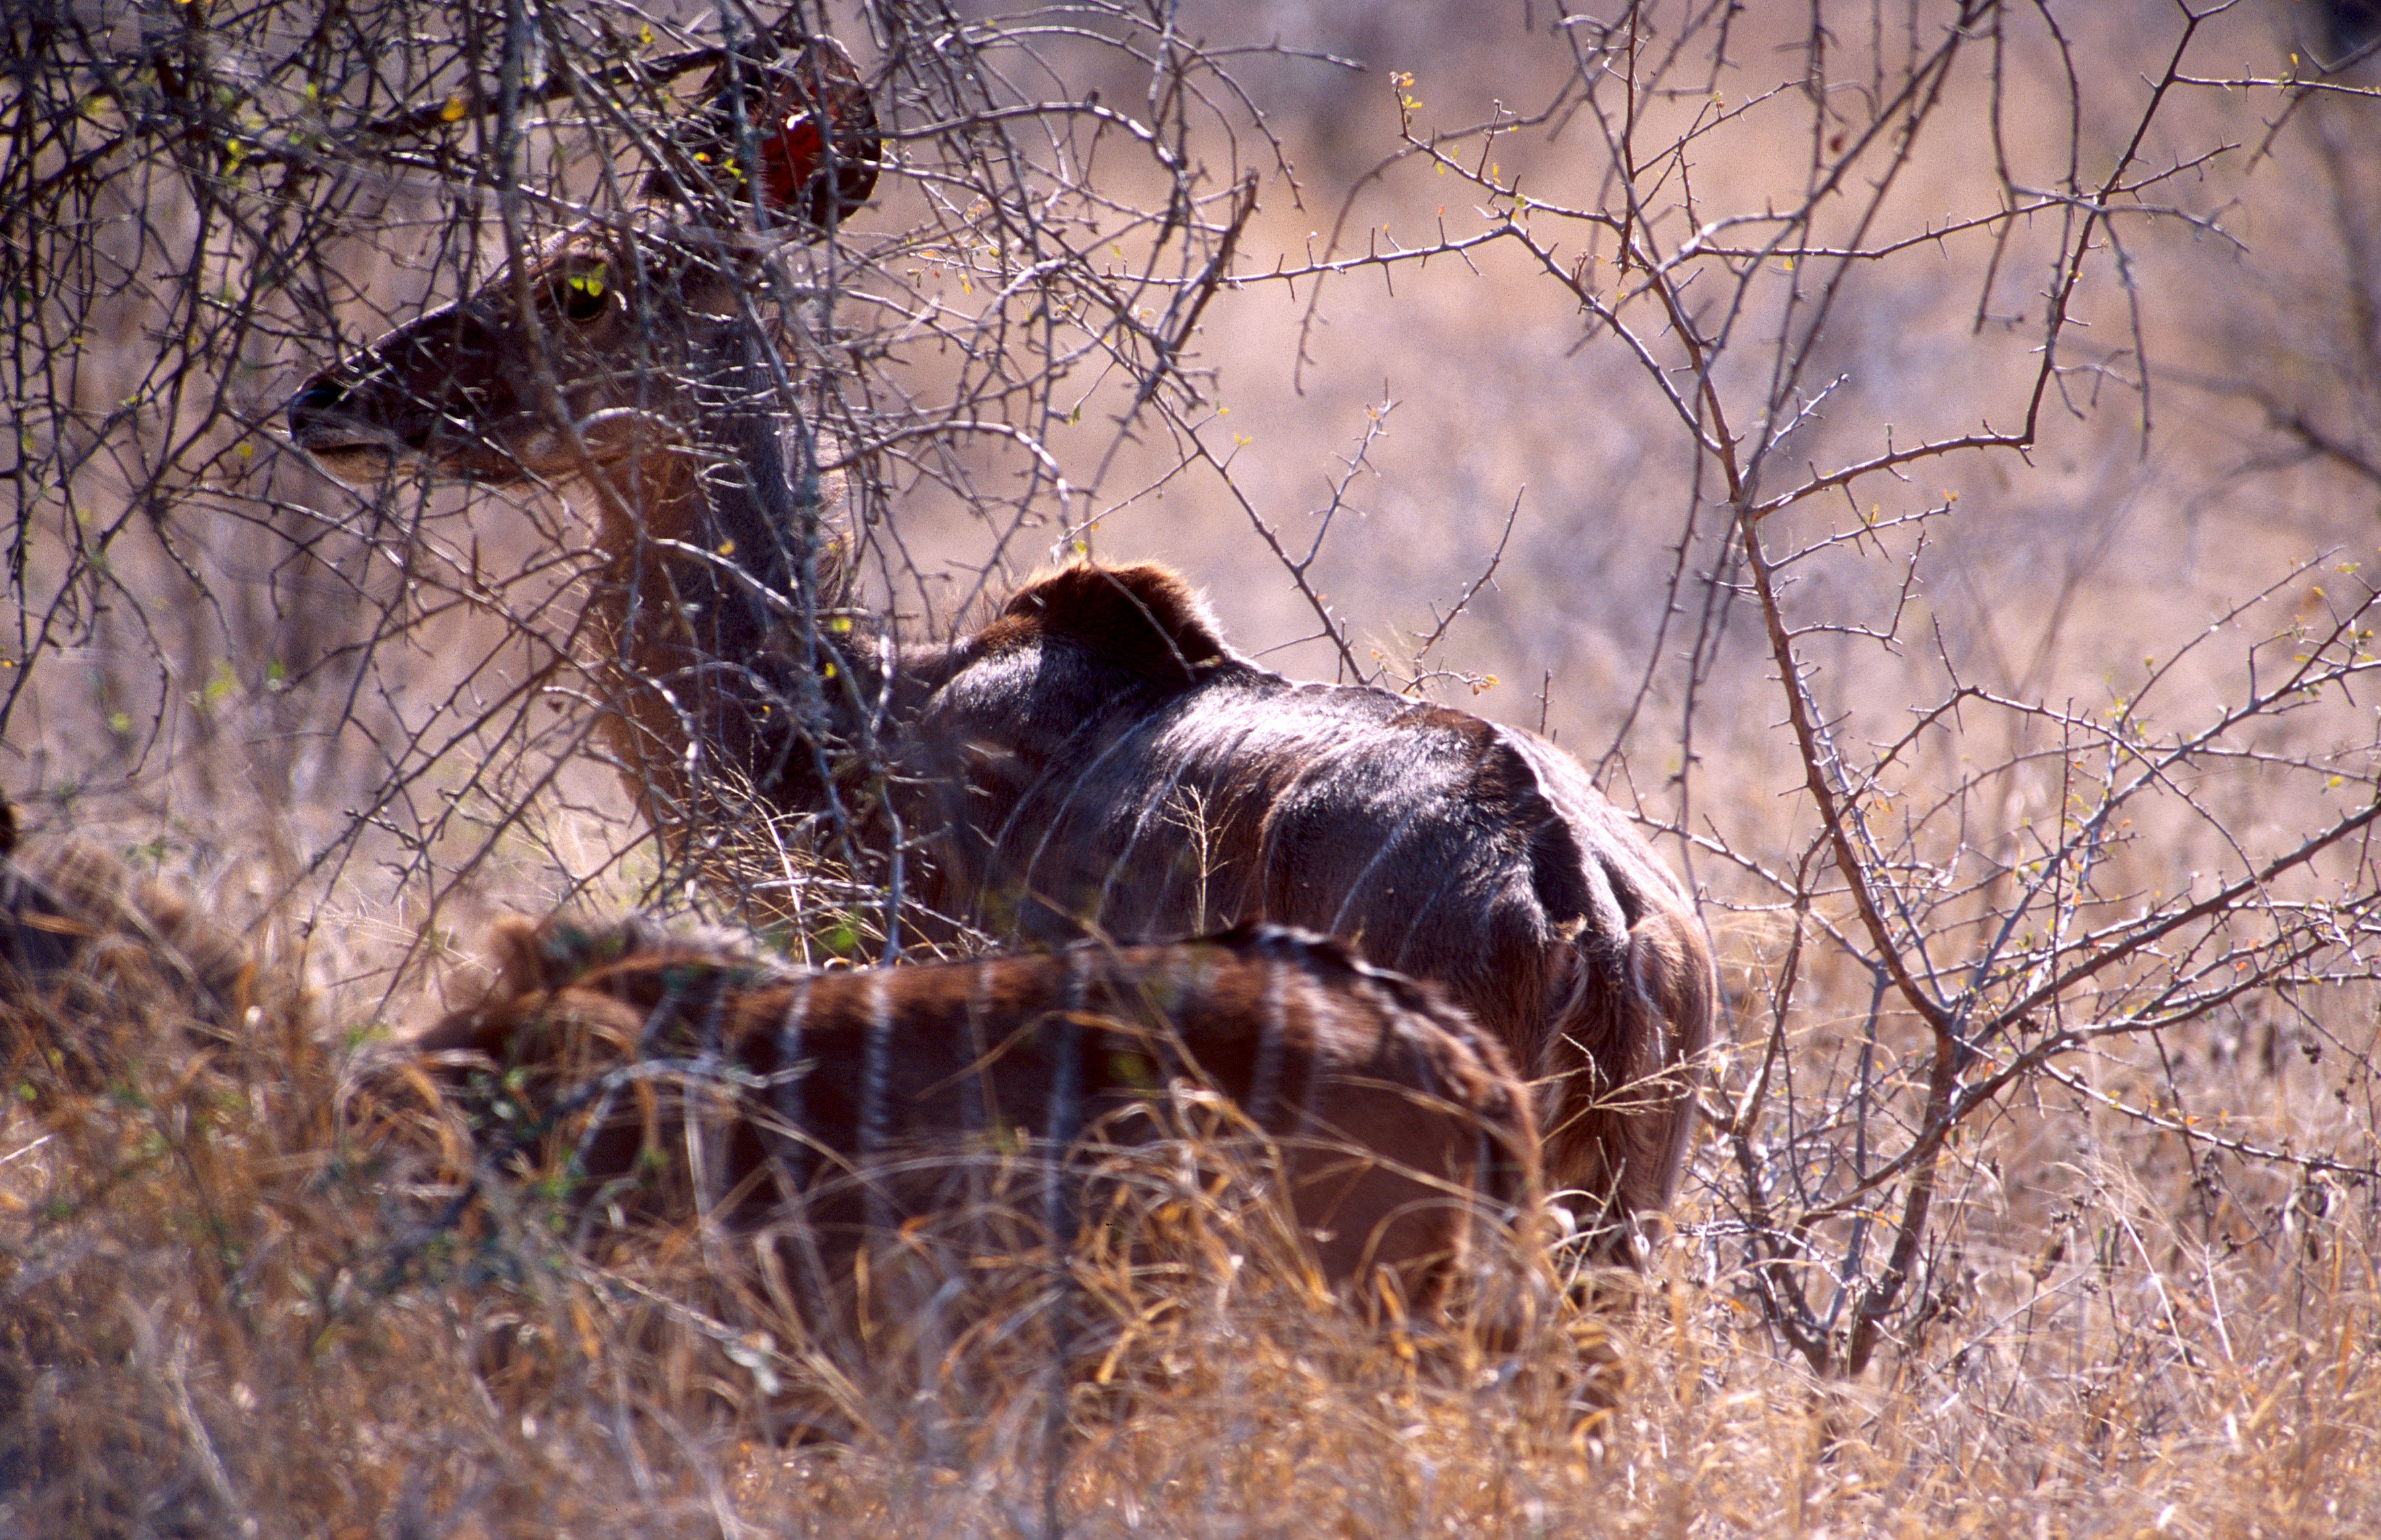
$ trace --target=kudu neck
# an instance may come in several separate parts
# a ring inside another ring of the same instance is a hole
[[[741,312],[733,292],[713,296],[689,325],[681,356],[635,409],[652,426],[635,451],[603,468],[601,544],[618,580],[658,567],[668,574],[668,602],[693,628],[704,651],[733,664],[817,623],[819,611],[843,603],[841,541],[828,520],[836,480],[821,471],[822,444],[793,397],[792,378],[775,331]]]
[[[646,311],[634,366],[591,372],[570,404],[583,441],[615,450],[592,471],[603,568],[591,594],[591,618],[614,679],[616,738],[644,813],[675,843],[697,829],[733,830],[757,811],[815,808],[840,770],[834,748],[856,713],[838,699],[859,681],[836,658],[861,638],[836,635],[836,609],[846,602],[845,561],[829,507],[839,480],[821,473],[822,445],[796,402],[776,328],[755,318],[743,295],[725,281]]]

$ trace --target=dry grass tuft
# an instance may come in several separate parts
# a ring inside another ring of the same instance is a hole
[[[1632,1304],[1558,1311],[1499,1344],[1412,1322],[1377,1330],[1325,1302],[1252,1204],[1167,1211],[1167,1267],[1090,1224],[1064,1291],[1036,1265],[920,1355],[885,1363],[884,1344],[819,1340],[704,1256],[720,1236],[652,1228],[596,1259],[564,1243],[566,1205],[538,1189],[487,1178],[465,1203],[467,1159],[427,1104],[429,1082],[331,1034],[340,1000],[308,997],[287,956],[244,961],[230,1002],[193,996],[158,945],[93,922],[71,970],[4,1006],[7,1108],[0,1131],[0,1529],[9,1534],[400,1536],[1044,1534],[1055,1518],[1068,1534],[2346,1534],[2381,1521],[2381,1299],[2371,1221],[2344,1199],[2300,1202],[2289,1231],[2227,1249],[2198,1241],[2177,1195],[2107,1163],[2100,1208],[2070,1216],[2068,1251],[1980,1268],[1932,1332],[1871,1382],[1826,1382],[1769,1348],[1740,1299],[1690,1279],[1684,1244]]]

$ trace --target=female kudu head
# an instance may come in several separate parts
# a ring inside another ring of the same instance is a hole
[[[784,38],[726,59],[702,108],[659,147],[647,194],[675,199],[565,232],[472,295],[420,318],[309,382],[288,408],[292,439],[341,479],[370,483],[408,463],[434,474],[503,486],[577,482],[595,501],[594,549],[601,560],[588,605],[610,735],[633,794],[652,824],[678,841],[704,807],[739,789],[713,773],[722,762],[749,773],[785,735],[763,730],[767,715],[816,710],[816,661],[784,654],[787,609],[841,603],[838,548],[820,535],[838,482],[794,398],[802,371],[789,361],[776,313],[793,296],[779,253],[793,238],[821,238],[873,190],[879,143],[873,108],[848,56],[831,39]]]

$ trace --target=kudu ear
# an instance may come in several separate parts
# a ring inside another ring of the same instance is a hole
[[[849,54],[832,37],[804,34],[790,18],[775,30],[748,41],[720,65],[704,86],[704,104],[665,141],[663,165],[648,177],[646,194],[693,202],[723,194],[733,203],[749,207],[755,197],[771,214],[817,239],[868,200],[879,177],[882,139],[873,101]]]

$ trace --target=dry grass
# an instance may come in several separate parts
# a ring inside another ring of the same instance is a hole
[[[0,1017],[9,1108],[0,1131],[0,1529],[25,1534],[493,1535],[1042,1534],[1050,1511],[1074,1534],[2351,1534],[2381,1520],[2381,1278],[2369,1212],[2349,1193],[2209,1191],[2194,1167],[2119,1127],[2061,1136],[2044,1119],[2009,1118],[1960,1155],[1971,1186],[1966,1285],[1865,1383],[1824,1382],[1772,1351],[1742,1303],[1691,1274],[1696,1248],[1677,1244],[1632,1307],[1567,1310],[1508,1344],[1372,1327],[1323,1305],[1256,1230],[1216,1228],[1169,1287],[1080,1257],[1076,1372],[1061,1390],[1042,1286],[922,1375],[817,1341],[720,1289],[685,1232],[599,1268],[559,1245],[555,1205],[503,1182],[458,1206],[456,1159],[418,1115],[421,1089],[336,1032],[353,1001],[304,996],[286,955],[242,972],[235,999],[193,1001],[143,947],[119,946]]]
[[[1231,1203],[1214,1183],[1167,1205],[1179,1264],[1169,1273],[1109,1237],[1152,1228],[1129,1215],[1089,1226],[1067,1290],[1029,1259],[944,1322],[938,1351],[913,1363],[925,1322],[861,1319],[859,1338],[814,1336],[724,1274],[691,1226],[610,1239],[602,1266],[563,1248],[564,1211],[542,1187],[472,1169],[426,1082],[384,1050],[334,1046],[313,1003],[284,989],[287,963],[243,975],[257,999],[188,1001],[163,988],[171,955],[126,944],[90,950],[76,972],[8,998],[0,1045],[11,1092],[0,1189],[9,1327],[0,1371],[0,1515],[25,1533],[355,1534],[702,1534],[782,1515],[784,1497],[836,1472],[835,1501],[815,1516],[1038,1523],[1045,1496],[1066,1513],[1197,1484],[1312,1502],[1306,1446],[1330,1426],[1374,1462],[1395,1448],[1461,1452],[1545,1436],[1564,1447],[1604,1414],[1611,1356],[1594,1317],[1538,1326],[1494,1350],[1420,1320],[1377,1331],[1320,1295],[1261,1204]],[[1218,1419],[1244,1431],[1247,1469],[1203,1471],[1189,1430]],[[1387,1519],[1426,1495],[1342,1486],[1336,1500]],[[834,1451],[780,1448],[807,1430]]]

